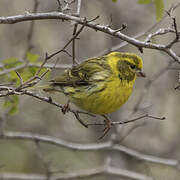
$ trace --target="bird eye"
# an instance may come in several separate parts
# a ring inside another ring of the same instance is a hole
[[[137,67],[133,64],[130,65],[131,69],[135,69]]]

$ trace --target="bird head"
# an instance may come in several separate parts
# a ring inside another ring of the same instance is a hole
[[[143,66],[143,62],[141,58],[137,55],[133,53],[127,53],[117,52],[113,52],[107,55],[111,66],[111,68],[117,69],[116,70],[116,74],[118,74],[119,78],[122,79],[130,81],[135,79],[136,77],[137,76],[142,77],[146,77],[145,73],[142,70]]]

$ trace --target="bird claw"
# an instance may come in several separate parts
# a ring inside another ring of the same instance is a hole
[[[61,110],[63,114],[66,114],[70,109],[69,100],[62,108]]]
[[[99,139],[100,139],[104,138],[107,133],[108,133],[112,126],[111,121],[108,117],[104,116],[102,117],[105,117],[105,121],[104,119],[105,125],[105,129],[104,127],[102,136],[99,137]]]

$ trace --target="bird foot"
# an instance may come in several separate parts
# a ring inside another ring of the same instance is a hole
[[[65,103],[61,110],[63,114],[66,114],[70,109],[70,107],[69,102],[70,104],[69,100],[66,104]]]
[[[103,133],[101,137],[100,135],[100,138],[98,139],[100,139],[104,138],[107,133],[108,133],[112,126],[111,120],[106,116],[104,115],[102,116],[106,119],[104,120],[105,124],[105,128],[103,129]]]

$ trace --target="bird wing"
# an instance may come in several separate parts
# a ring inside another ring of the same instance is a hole
[[[82,63],[67,70],[60,76],[51,81],[53,83],[50,85],[55,86],[73,86],[88,85],[95,81],[101,81],[108,77],[110,72],[111,72],[110,66],[107,63],[106,57],[102,56],[104,57],[90,59],[86,61],[82,62]]]

